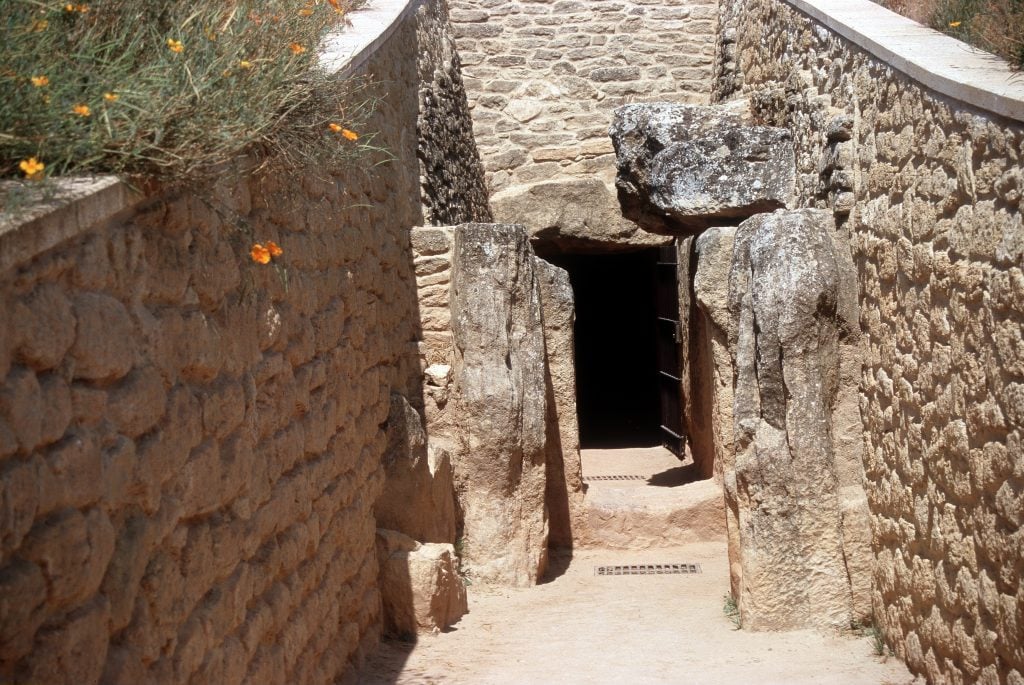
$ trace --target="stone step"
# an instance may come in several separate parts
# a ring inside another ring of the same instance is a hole
[[[582,525],[577,532],[576,541],[580,547],[626,550],[645,550],[704,541],[720,541],[726,539],[724,504],[721,486],[712,479],[686,482],[695,469],[689,464],[679,462],[665,450],[656,448],[643,450],[584,450],[582,454],[584,479],[587,484]],[[610,476],[628,477],[643,474],[643,479],[604,480]]]

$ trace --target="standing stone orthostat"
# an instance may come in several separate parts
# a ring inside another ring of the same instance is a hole
[[[735,329],[730,331],[736,377],[735,392],[736,461],[734,474],[726,474],[727,499],[734,499],[738,513],[741,571],[739,604],[743,626],[756,631],[848,626],[852,617],[851,585],[844,553],[843,522],[832,427],[840,376],[840,347],[857,328],[855,275],[848,246],[837,240],[831,212],[810,209],[757,215],[743,222],[736,233],[730,274],[729,303]]]
[[[453,271],[450,299],[454,345],[454,467],[461,511],[465,558],[475,581],[521,586],[535,583],[545,568],[548,532],[545,494],[546,421],[545,352],[538,278],[526,232],[522,226],[497,224],[465,224],[455,228],[452,263]]]

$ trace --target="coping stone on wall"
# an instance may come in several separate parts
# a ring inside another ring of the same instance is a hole
[[[932,90],[970,105],[1019,121],[1024,121],[1024,82],[1000,59],[895,13],[869,0],[784,0],[790,5]]]
[[[29,201],[27,207],[8,212],[0,210],[0,274],[28,261],[37,255],[75,236],[133,206],[144,198],[116,176],[99,176],[59,177],[52,180],[52,185],[42,190],[47,195],[39,202]],[[344,77],[358,70],[389,38],[403,21],[419,8],[424,0],[370,0],[366,6],[348,14],[348,25],[326,38],[321,47],[319,57],[321,67],[339,77]],[[0,183],[0,192],[4,192],[3,187],[16,181]]]
[[[9,212],[0,210],[0,274],[31,260],[37,255],[83,232],[136,203],[140,196],[126,184],[113,175],[55,178],[50,187],[37,189],[28,186],[30,193],[44,195],[40,201],[34,203],[31,197],[27,200],[28,206]],[[3,186],[17,184],[13,181],[0,184],[0,193],[5,192]]]
[[[336,34],[327,37],[320,48],[319,65],[330,73],[341,76],[347,75],[359,69],[393,33],[405,18],[418,9],[424,0],[370,0],[368,5],[348,14],[349,26]]]

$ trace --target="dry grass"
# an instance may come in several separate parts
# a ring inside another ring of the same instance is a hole
[[[884,6],[919,22],[949,34],[954,37],[1003,57],[1016,69],[1024,68],[1024,0],[877,0]]]
[[[344,23],[346,12],[362,0],[86,0],[74,4],[59,0],[0,0],[0,147],[0,178],[100,172],[177,182],[197,179],[244,153],[273,153],[298,165],[322,165],[354,154],[367,139],[353,140],[361,119],[353,84],[340,84],[317,68],[317,46],[325,33]]]

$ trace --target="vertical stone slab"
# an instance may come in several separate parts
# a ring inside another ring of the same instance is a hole
[[[840,339],[857,319],[850,320],[850,290],[856,293],[849,250],[836,245],[832,215],[819,209],[758,215],[742,223],[736,233],[730,276],[730,312],[738,325],[732,339],[736,372],[735,401],[736,450],[735,479],[742,571],[739,602],[744,627],[761,630],[847,626],[851,619],[851,586],[846,562],[836,456],[831,428],[840,377]]]
[[[433,543],[455,543],[455,500],[452,469],[448,454],[442,450],[429,450],[422,418],[405,397],[397,393],[391,393],[387,426],[387,444],[383,458],[385,474],[383,491],[374,506],[374,514],[378,527],[400,532],[420,542]]]
[[[547,474],[546,499],[549,515],[549,545],[553,548],[572,548],[584,521],[583,510],[583,489],[577,413],[574,347],[574,323],[575,319],[574,298],[568,272],[539,258],[534,258],[540,286],[546,358],[547,430]]]
[[[535,583],[544,570],[548,537],[545,484],[547,406],[544,367],[544,345],[539,285],[526,232],[522,226],[498,224],[463,224],[454,233],[452,286],[450,296],[455,350],[454,369],[455,399],[453,464],[461,509],[465,557],[474,579],[487,583],[521,586]]]
[[[729,543],[730,583],[733,597],[739,597],[742,570],[736,493],[733,412],[733,391],[734,373],[729,344],[730,337],[735,335],[735,326],[729,310],[729,274],[736,227],[713,227],[701,234],[696,241],[697,265],[694,276],[694,295],[697,303],[696,330],[699,369],[696,375],[701,381],[700,396],[696,404],[702,405],[703,430],[692,430],[695,453],[713,454],[715,480],[723,484],[726,507],[726,525]]]

